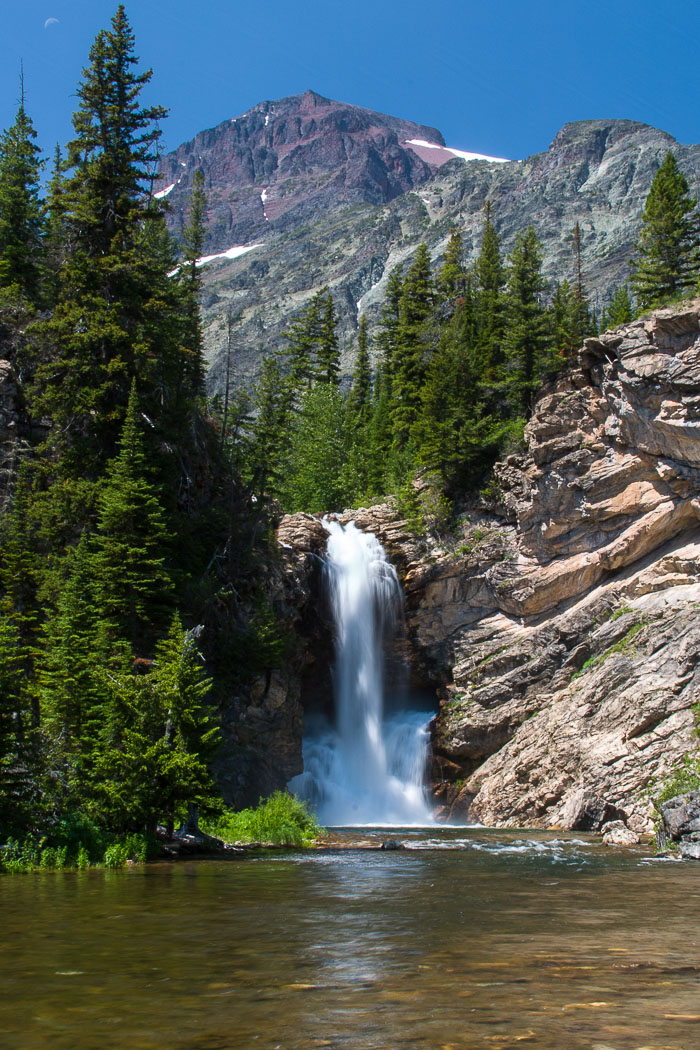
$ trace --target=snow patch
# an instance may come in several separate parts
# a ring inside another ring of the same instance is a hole
[[[261,242],[248,246],[235,246],[223,252],[202,257],[196,260],[196,266],[199,267],[206,265],[211,262],[220,259],[235,259],[255,249],[263,246]]]
[[[181,166],[186,168],[187,166],[186,162],[181,161],[180,164]]]
[[[265,205],[266,200],[268,199],[268,195],[267,188],[264,188],[261,193],[260,197],[263,207],[263,212],[265,220],[269,222],[269,218],[266,212]]]
[[[420,197],[421,202],[425,204],[424,205],[428,206],[430,205],[430,201],[429,199],[424,197]]]
[[[167,197],[175,187],[176,183],[174,183],[159,191],[153,195],[155,199],[161,199]]]
[[[470,152],[464,151],[419,139],[406,140],[405,144],[416,146],[426,149],[433,149],[448,153],[465,161],[474,160],[483,160],[494,163],[507,163],[510,161],[506,158],[501,158]]]
[[[269,123],[270,119],[270,115],[268,112],[265,117],[264,126],[267,127]]]

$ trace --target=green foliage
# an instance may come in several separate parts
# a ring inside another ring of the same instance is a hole
[[[35,143],[36,135],[31,119],[26,112],[22,84],[22,97],[13,125],[0,136],[0,288],[14,287],[29,301],[35,302],[39,299],[44,213],[39,197],[39,187],[41,167],[40,152]]]
[[[696,210],[697,201],[690,196],[687,180],[678,167],[674,154],[668,151],[654,178],[642,214],[642,227],[636,249],[631,284],[639,308],[646,309],[688,293],[695,286],[700,270],[700,223]]]
[[[604,312],[601,318],[601,330],[612,328],[626,324],[633,320],[634,312],[627,285],[622,285],[616,289],[608,307]]]
[[[666,780],[654,796],[654,804],[658,811],[663,803],[676,796],[700,790],[700,756],[696,754],[688,754],[684,757],[682,767],[676,770],[670,778]]]
[[[257,807],[236,812],[228,811],[217,820],[203,825],[207,833],[229,842],[254,842],[299,847],[309,845],[325,833],[317,823],[307,804],[287,792],[277,791],[268,798],[260,801]]]
[[[341,510],[351,490],[346,468],[350,439],[342,397],[336,386],[330,383],[317,383],[303,395],[291,434],[287,475],[281,489],[281,497],[284,508],[291,512],[302,510],[312,512]]]

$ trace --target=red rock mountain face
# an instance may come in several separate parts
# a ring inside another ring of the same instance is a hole
[[[324,209],[356,203],[384,204],[430,179],[445,158],[437,149],[434,163],[430,163],[405,143],[412,138],[445,145],[438,130],[331,100],[309,91],[273,102],[261,102],[245,114],[203,132],[162,159],[156,193],[167,197],[171,208],[169,224],[176,235],[181,231],[196,169],[203,169],[209,206],[206,252],[224,251],[233,246],[250,243],[268,234],[271,226],[280,231]]]

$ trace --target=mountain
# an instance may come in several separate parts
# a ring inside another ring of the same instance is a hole
[[[200,134],[161,160],[157,196],[167,197],[172,208],[172,229],[181,230],[195,169],[204,169],[209,201],[208,253],[214,254],[254,240],[268,238],[272,230],[292,229],[326,209],[359,203],[384,204],[429,180],[437,168],[452,156],[444,147],[442,135],[435,129],[327,99],[310,90],[301,95],[260,103],[246,113]],[[411,139],[420,144],[413,148],[408,144]]]
[[[440,131],[307,93],[257,105],[247,113],[200,134],[162,159],[158,193],[172,205],[168,221],[176,237],[181,231],[195,170],[202,167],[209,204],[203,305],[212,388],[221,384],[225,318],[229,310],[239,317],[236,326],[236,372],[248,384],[257,373],[261,356],[284,344],[282,333],[311,295],[327,284],[336,300],[344,373],[350,373],[359,314],[366,311],[370,324],[377,319],[388,274],[396,266],[408,263],[418,244],[425,240],[435,261],[440,259],[453,226],[462,230],[467,261],[477,254],[487,199],[506,253],[520,229],[533,224],[544,248],[544,272],[551,282],[574,276],[571,233],[576,222],[580,225],[583,276],[594,306],[604,307],[616,286],[625,281],[645,199],[654,174],[667,151],[673,149],[694,193],[700,188],[700,145],[682,146],[662,130],[627,120],[591,120],[564,125],[546,152],[508,163],[448,149]]]

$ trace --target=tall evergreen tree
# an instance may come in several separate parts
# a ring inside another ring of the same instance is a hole
[[[466,274],[463,263],[463,240],[461,231],[453,228],[445,252],[443,263],[436,280],[436,285],[440,293],[447,298],[453,298],[463,292]]]
[[[348,410],[351,416],[358,422],[366,424],[370,409],[372,397],[372,377],[369,350],[369,340],[367,318],[363,314],[359,322],[357,342],[357,353],[353,370],[352,383],[348,399]]]
[[[316,374],[319,381],[337,386],[339,382],[340,354],[336,332],[337,322],[333,300],[331,294],[327,293],[321,300],[319,325],[318,344],[316,352],[317,364]]]
[[[546,285],[541,270],[543,250],[532,226],[518,233],[510,258],[511,268],[508,276],[507,325],[504,343],[506,363],[506,383],[510,401],[516,412],[527,415],[530,409],[532,397],[537,381],[546,343],[545,312],[540,299]]]
[[[43,352],[35,377],[36,410],[53,419],[52,441],[61,443],[66,469],[80,472],[101,467],[113,453],[124,416],[132,379],[137,377],[145,408],[165,441],[173,439],[173,378],[181,374],[183,320],[177,279],[167,277],[175,269],[172,248],[164,226],[162,205],[150,197],[150,167],[155,163],[159,121],[167,112],[160,106],[142,107],[139,96],[151,77],[151,71],[136,73],[133,34],[121,4],[108,30],[99,33],[90,51],[90,60],[77,91],[79,106],[73,118],[76,136],[68,146],[67,175],[62,191],[63,225],[66,246],[54,313],[41,332]],[[182,430],[182,406],[178,406],[177,424]]]
[[[203,355],[203,344],[199,303],[201,288],[201,276],[196,262],[202,257],[206,232],[207,199],[204,187],[205,181],[203,170],[197,169],[194,176],[192,193],[190,198],[188,220],[183,229],[183,264],[181,270],[183,285],[187,323],[185,335],[187,355],[183,355],[183,375],[180,381],[177,400],[181,399],[182,384],[189,391],[199,391],[203,389],[206,368]]]
[[[96,603],[102,619],[109,624],[114,638],[127,640],[136,652],[142,655],[149,650],[153,637],[164,630],[172,611],[174,587],[165,566],[169,537],[157,491],[149,478],[149,467],[144,447],[137,394],[133,383],[117,454],[108,466],[106,480],[99,497],[94,562]]]
[[[39,297],[44,210],[39,195],[41,167],[40,151],[35,142],[36,134],[33,124],[25,109],[24,86],[22,81],[20,101],[14,123],[0,137],[0,288],[15,287],[21,295],[35,304]]]
[[[496,378],[503,359],[502,348],[505,319],[505,302],[504,295],[506,276],[501,254],[500,241],[492,219],[491,203],[487,202],[484,212],[484,225],[480,252],[474,267],[476,305],[476,325],[478,333],[478,344],[482,365],[482,379],[487,382]]]
[[[631,284],[638,306],[644,309],[687,293],[693,288],[700,272],[700,226],[696,209],[697,201],[690,196],[687,180],[679,168],[674,153],[668,151],[654,178],[642,214],[642,227],[637,245],[631,280]]]
[[[392,425],[395,449],[403,449],[409,441],[410,434],[419,414],[420,392],[428,365],[431,347],[430,336],[426,326],[434,304],[434,293],[430,257],[427,247],[423,242],[419,248],[404,281],[400,300],[395,353],[392,370]]]

